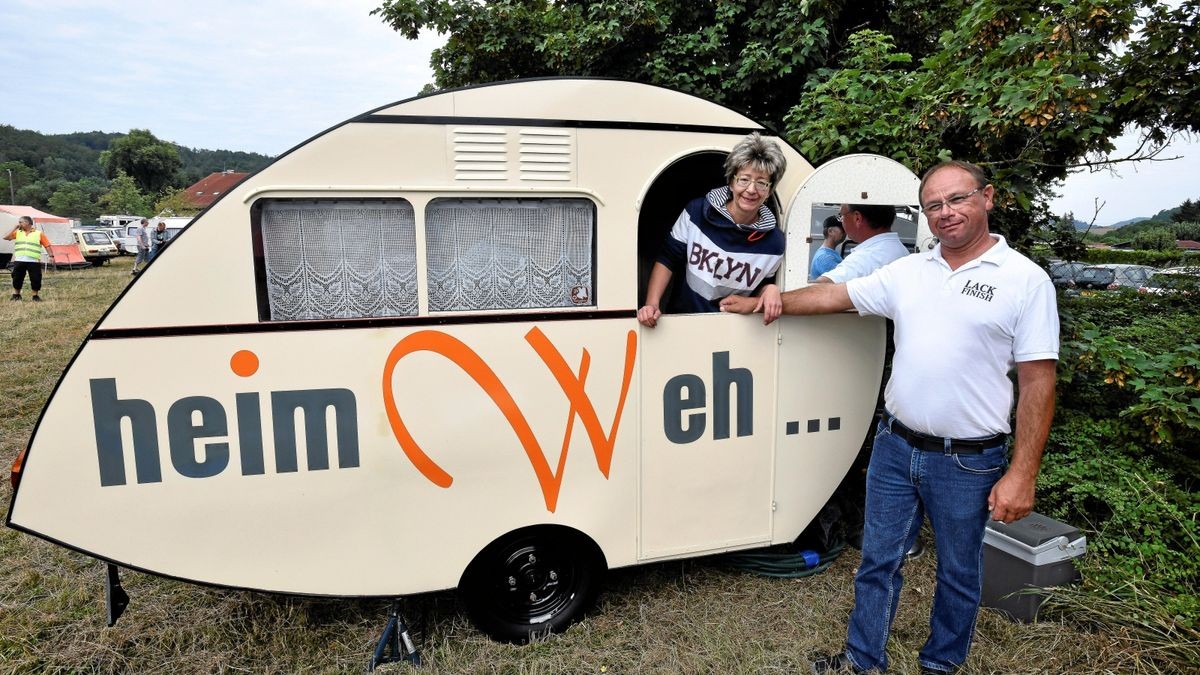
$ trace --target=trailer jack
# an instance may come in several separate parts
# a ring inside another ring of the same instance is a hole
[[[421,666],[421,660],[420,655],[412,640],[408,629],[399,611],[399,600],[394,600],[390,607],[388,621],[382,635],[379,640],[373,656],[366,671],[373,672],[378,665],[406,660],[414,666]]]
[[[129,602],[129,597],[121,585],[117,566],[111,563],[106,563],[106,570],[105,601],[108,627],[113,627],[125,610]]]

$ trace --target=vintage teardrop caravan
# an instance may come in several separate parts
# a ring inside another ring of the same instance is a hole
[[[205,211],[132,283],[89,335],[64,373],[32,436],[10,509],[8,525],[117,565],[199,583],[292,594],[389,597],[460,586],[479,626],[503,640],[567,626],[594,597],[603,569],[791,542],[825,503],[858,453],[874,411],[884,352],[884,323],[859,316],[786,317],[768,327],[757,317],[714,314],[665,316],[652,331],[634,319],[657,247],[685,202],[722,182],[721,163],[732,145],[762,126],[720,105],[662,88],[611,80],[551,79],[513,82],[443,92],[381,107],[311,138],[246,180]],[[813,240],[812,213],[840,201],[887,203],[915,210],[917,178],[892,160],[857,155],[859,172],[828,181],[788,146],[789,168],[772,201],[789,233],[784,287],[803,286]],[[116,368],[132,350],[141,356],[142,369]],[[915,238],[929,238],[922,220]]]

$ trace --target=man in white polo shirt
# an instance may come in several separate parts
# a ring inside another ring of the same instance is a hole
[[[855,601],[844,651],[813,662],[813,673],[858,672],[887,669],[886,643],[900,595],[904,555],[916,538],[924,514],[934,527],[939,562],[929,637],[919,654],[920,673],[953,673],[967,660],[981,592],[982,540],[988,516],[1010,524],[1032,511],[1036,478],[1053,414],[1059,324],[1053,287],[1046,273],[987,229],[994,190],[978,167],[964,162],[946,162],[927,171],[918,194],[938,244],[931,252],[903,257],[870,275],[842,284],[817,284],[782,294],[784,314],[815,314],[857,309],[860,313],[887,316],[895,321],[896,354],[885,394],[887,414],[878,427],[868,472],[862,560],[855,581]],[[1011,465],[1005,451],[1014,396],[1008,373],[1015,368],[1019,390]],[[730,297],[721,302],[723,311],[755,312],[756,298]]]
[[[820,283],[844,283],[852,279],[868,275],[877,269],[909,253],[897,234],[891,230],[895,217],[895,208],[888,205],[842,204],[838,217],[847,236],[857,244],[840,264],[815,279]]]

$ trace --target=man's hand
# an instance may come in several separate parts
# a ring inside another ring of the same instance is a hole
[[[735,295],[731,295],[724,298],[720,301],[720,308],[722,312],[730,313],[747,314],[755,313],[762,310],[763,299],[760,297],[751,297]]]
[[[992,518],[1005,523],[1010,523],[1029,515],[1034,504],[1036,479],[1053,415],[1055,395],[1056,361],[1051,359],[1017,362],[1018,387],[1017,420],[1011,465],[1006,473],[994,486],[989,496],[988,503]]]
[[[646,305],[638,310],[637,317],[640,324],[649,328],[654,328],[661,314],[659,307],[655,305]]]
[[[780,291],[777,285],[773,284],[769,284],[764,286],[760,295],[760,301],[759,305],[762,307],[764,315],[764,325],[769,325],[782,315],[783,306]]]
[[[1024,518],[1032,512],[1035,495],[1035,481],[1014,473],[1010,470],[994,485],[988,498],[988,506],[992,519],[1008,524]]]

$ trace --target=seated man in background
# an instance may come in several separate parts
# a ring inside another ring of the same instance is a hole
[[[841,263],[842,258],[835,248],[845,240],[846,235],[838,216],[828,216],[823,223],[823,240],[822,245],[815,254],[810,267],[809,280],[815,280]]]
[[[891,230],[895,217],[895,208],[889,205],[842,204],[838,218],[847,236],[858,244],[835,268],[816,277],[815,281],[821,283],[841,283],[870,274],[881,267],[910,253],[900,240],[899,235]]]

